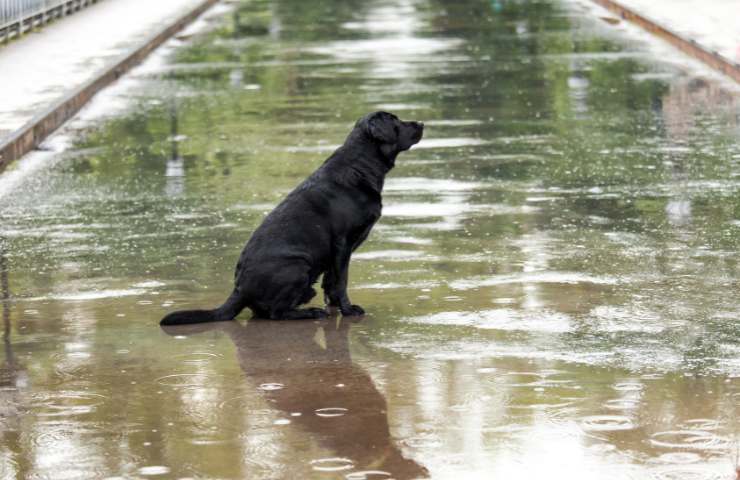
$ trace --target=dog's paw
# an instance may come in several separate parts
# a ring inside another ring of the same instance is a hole
[[[341,312],[343,316],[360,316],[365,314],[365,312],[363,308],[358,305],[349,305],[351,306],[341,308]]]

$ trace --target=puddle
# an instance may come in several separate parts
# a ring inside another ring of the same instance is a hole
[[[482,188],[485,184],[478,182],[467,182],[458,180],[446,179],[435,179],[419,177],[408,177],[406,178],[388,178],[384,186],[384,193],[397,194],[394,192],[402,192],[413,195],[427,192],[434,193],[442,193],[475,190],[473,189]]]
[[[699,467],[678,467],[676,468],[664,469],[654,473],[651,477],[657,480],[720,480],[728,476],[719,473],[708,471]]]
[[[339,417],[344,415],[349,411],[345,408],[339,407],[327,407],[321,408],[316,410],[315,412],[317,416],[328,418],[335,417]]]
[[[406,321],[425,324],[467,326],[484,329],[520,331],[532,331],[556,333],[568,332],[573,329],[571,319],[563,314],[543,311],[527,312],[521,312],[510,309],[495,309],[477,312],[444,312],[425,317],[410,318]]]
[[[605,402],[605,407],[612,410],[633,410],[639,408],[639,401],[627,399],[612,399]]]
[[[322,459],[318,459],[310,462],[313,470],[320,472],[336,472],[350,470],[354,467],[352,460],[344,458],[326,458]]]
[[[192,373],[188,374],[175,374],[169,375],[156,379],[156,383],[163,386],[178,388],[196,387],[208,385],[211,377],[207,374],[203,374]]]
[[[689,452],[670,452],[661,455],[655,459],[657,462],[671,464],[687,464],[700,462],[703,458],[701,456],[695,453]]]
[[[36,415],[40,417],[61,417],[91,414],[100,406],[106,402],[106,397],[102,395],[82,392],[70,392],[60,391],[52,395],[48,394],[34,394],[25,406]]]
[[[613,285],[617,283],[616,279],[605,277],[595,277],[573,272],[542,272],[538,273],[530,273],[510,274],[477,279],[468,279],[451,282],[451,288],[458,290],[465,290],[474,288],[496,286],[510,284],[534,284],[543,283],[566,284],[580,284]]]
[[[345,476],[345,480],[363,480],[382,479],[391,478],[394,476],[389,472],[377,470],[369,470],[363,471],[353,472]]]
[[[423,252],[411,250],[384,250],[380,251],[367,251],[358,253],[352,256],[355,260],[374,260],[378,259],[385,260],[402,260],[416,258],[424,255]]]
[[[581,425],[583,429],[587,431],[600,432],[612,431],[631,430],[637,427],[630,418],[624,416],[612,415],[600,415],[587,417],[581,420]]]
[[[268,391],[280,390],[286,387],[282,384],[278,383],[263,383],[257,388],[261,389],[259,390]]]
[[[136,296],[144,294],[146,291],[142,289],[106,289],[104,290],[97,290],[84,292],[66,293],[52,294],[45,297],[38,298],[35,300],[48,300],[75,301],[81,301],[96,300],[129,296]]]
[[[473,138],[426,138],[413,148],[417,150],[422,149],[456,148],[471,146],[484,145],[488,143],[487,141],[481,139]]]
[[[171,468],[164,466],[146,466],[138,469],[138,474],[145,476],[152,476],[165,475],[171,472]]]
[[[673,449],[707,450],[726,449],[728,446],[728,441],[711,432],[699,430],[676,430],[672,431],[659,432],[652,435],[650,439],[650,443],[658,447]]]

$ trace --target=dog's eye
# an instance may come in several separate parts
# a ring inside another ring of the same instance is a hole
[[[395,133],[397,137],[400,131],[399,127],[397,126],[399,125],[394,125],[394,133]]]

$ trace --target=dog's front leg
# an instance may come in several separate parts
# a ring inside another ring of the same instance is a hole
[[[324,275],[322,282],[322,287],[325,293],[325,300],[329,307],[338,307],[344,316],[350,316],[363,315],[364,311],[360,306],[351,304],[347,293],[348,271],[350,258],[352,253],[345,240],[341,240],[333,244],[331,265]]]

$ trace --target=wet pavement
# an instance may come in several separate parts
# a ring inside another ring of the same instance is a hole
[[[181,40],[164,61],[134,73],[134,86],[108,99],[120,108],[69,133],[70,146],[47,155],[32,175],[12,177],[34,160],[28,158],[0,177],[0,293],[5,342],[0,372],[0,478],[397,478],[729,479],[734,476],[740,430],[740,302],[737,297],[740,232],[740,109],[736,94],[661,62],[646,46],[611,33],[609,24],[558,2],[320,1],[277,0],[240,3],[208,32]],[[234,266],[244,242],[269,209],[341,143],[357,117],[380,108],[426,123],[425,140],[401,157],[386,182],[383,217],[350,265],[350,297],[369,312],[359,321],[249,322],[247,311],[235,322],[161,330],[157,320],[174,309],[218,305],[230,290]]]
[[[0,83],[2,87],[0,95],[0,141],[7,141],[29,122],[39,123],[37,117],[43,115],[83,85],[100,77],[100,72],[131,53],[157,31],[161,31],[174,21],[176,17],[196,8],[199,0],[159,0],[155,2],[144,0],[113,0],[74,9],[74,15],[64,15],[62,19],[38,27],[19,38],[0,44]],[[23,8],[35,8],[39,13],[49,3]],[[8,6],[4,4],[4,10],[8,11]]]

